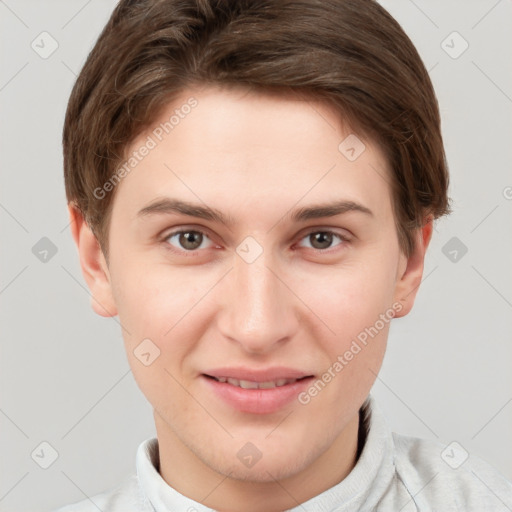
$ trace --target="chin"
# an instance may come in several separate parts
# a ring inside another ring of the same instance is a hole
[[[238,446],[235,455],[235,462],[232,462],[232,452],[230,451],[220,460],[221,454],[210,454],[214,458],[202,458],[203,462],[218,473],[235,480],[259,483],[268,483],[283,480],[294,476],[307,468],[315,459],[315,451],[306,452],[303,445],[299,450],[295,447],[290,451],[286,449],[279,450],[273,449],[262,449],[260,458],[251,465],[249,461],[246,467],[244,463],[244,452],[240,453],[240,449]],[[247,450],[246,453],[250,452],[252,450]]]
[[[304,469],[299,463],[299,461],[288,461],[284,465],[282,461],[270,462],[265,463],[262,459],[251,468],[244,468],[240,465],[235,467],[226,468],[227,472],[222,472],[231,479],[248,482],[259,483],[271,483],[276,481],[281,481],[294,476]]]

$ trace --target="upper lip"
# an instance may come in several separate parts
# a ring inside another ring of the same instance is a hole
[[[214,377],[223,377],[256,382],[264,382],[275,381],[279,379],[298,379],[311,376],[313,375],[299,370],[280,366],[263,369],[255,369],[240,367],[225,367],[208,370],[203,374]]]

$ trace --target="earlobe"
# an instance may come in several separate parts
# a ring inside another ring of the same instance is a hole
[[[110,275],[102,250],[95,236],[88,225],[79,209],[74,205],[70,203],[68,209],[71,223],[70,225],[73,237],[78,249],[80,262],[82,273],[91,293],[91,305],[94,311],[100,316],[109,317],[115,316],[118,314],[112,291]]]
[[[405,265],[401,262],[397,278],[395,290],[394,300],[402,305],[400,312],[395,317],[402,317],[408,314],[411,310],[413,306],[415,298],[422,280],[426,251],[431,240],[433,225],[433,219],[430,215],[423,226],[417,229],[415,236],[415,249],[408,259],[404,256]]]

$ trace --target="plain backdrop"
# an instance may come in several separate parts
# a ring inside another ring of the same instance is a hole
[[[125,355],[118,322],[94,315],[69,228],[62,171],[61,132],[67,101],[76,76],[116,3],[111,0],[1,0],[0,5],[0,136],[1,156],[0,219],[2,231],[0,289],[1,313],[0,425],[0,511],[46,511],[113,487],[135,469],[135,453],[140,442],[155,434],[151,409],[133,380]],[[512,71],[510,63],[512,4],[509,0],[387,0],[382,3],[394,15],[417,46],[436,88],[442,115],[444,136],[451,177],[452,216],[438,223],[427,258],[424,279],[411,315],[393,322],[384,365],[372,391],[394,431],[418,437],[436,439],[446,445],[456,440],[469,454],[481,456],[512,480],[512,348],[511,344],[512,310],[512,172]],[[48,251],[46,261],[41,261],[41,247]],[[40,467],[57,458],[46,470]]]

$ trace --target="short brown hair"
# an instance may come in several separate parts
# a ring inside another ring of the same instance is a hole
[[[437,218],[450,212],[447,190],[449,181],[441,131],[438,104],[429,76],[415,47],[394,18],[374,0],[121,0],[101,33],[74,86],[68,104],[63,132],[64,172],[67,200],[79,209],[94,233],[108,261],[108,234],[114,191],[100,200],[94,192],[113,176],[131,142],[156,119],[161,109],[192,84],[241,85],[263,92],[272,90],[302,93],[310,98],[327,101],[358,134],[378,143],[386,155],[392,174],[393,207],[400,247],[408,257],[414,248],[413,232],[430,216]]]

